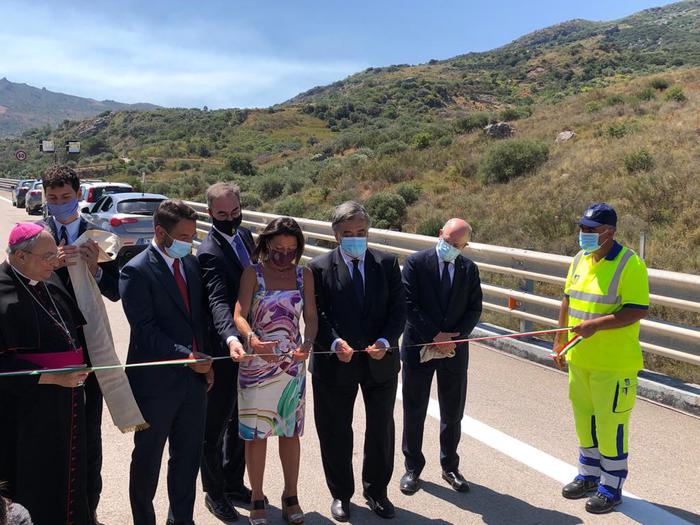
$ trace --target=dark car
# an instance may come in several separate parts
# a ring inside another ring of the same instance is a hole
[[[28,190],[30,186],[34,181],[30,179],[25,180],[19,180],[16,185],[12,191],[12,204],[19,208],[25,207],[25,197]]]

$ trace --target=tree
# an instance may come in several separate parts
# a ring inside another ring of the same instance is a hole
[[[241,175],[246,176],[251,176],[256,175],[257,171],[253,165],[250,160],[240,155],[233,155],[227,159],[227,164],[230,169],[235,172]]]
[[[406,203],[402,196],[395,193],[384,192],[380,192],[371,196],[365,203],[366,209],[373,221],[373,225],[378,228],[401,230],[402,225],[406,219]]]

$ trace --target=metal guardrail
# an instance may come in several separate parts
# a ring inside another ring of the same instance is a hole
[[[471,242],[464,251],[465,255],[476,262],[482,275],[485,310],[501,313],[519,319],[523,329],[528,329],[528,323],[557,327],[561,296],[553,298],[533,292],[535,282],[557,284],[563,288],[571,257]],[[641,323],[641,346],[647,352],[700,366],[700,330],[696,327],[673,324],[666,321],[644,319]],[[700,276],[654,269],[649,269],[650,299],[652,304],[695,313],[700,312]],[[435,246],[434,237],[371,228],[369,234],[369,246],[392,253],[402,258],[416,251]],[[328,252],[327,243],[336,242],[329,222],[296,218],[307,239],[305,259]],[[255,233],[279,215],[251,211],[245,211],[243,224]],[[489,282],[488,276],[494,274],[507,275],[521,279],[521,289],[511,289]],[[211,227],[204,203],[186,202],[197,211],[202,220],[198,221],[199,235],[206,235]]]

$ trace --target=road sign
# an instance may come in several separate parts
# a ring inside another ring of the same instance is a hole
[[[18,161],[22,161],[26,160],[27,156],[26,152],[22,150],[18,150],[17,152],[16,150],[15,156]]]
[[[66,149],[67,153],[72,154],[76,154],[80,153],[80,142],[78,141],[66,141]]]
[[[53,153],[55,152],[55,148],[54,143],[52,140],[44,140],[40,141],[40,151],[44,152],[45,153]]]

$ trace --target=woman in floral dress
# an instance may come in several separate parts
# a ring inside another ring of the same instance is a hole
[[[258,237],[253,257],[257,262],[246,269],[242,276],[234,317],[235,324],[245,342],[247,353],[252,355],[241,362],[239,370],[238,404],[239,416],[239,434],[245,441],[246,464],[252,490],[250,524],[259,525],[267,524],[263,488],[267,438],[273,436],[280,437],[279,447],[285,482],[282,504],[283,517],[287,522],[297,524],[305,520],[297,499],[297,484],[299,469],[300,448],[299,437],[303,434],[304,422],[306,375],[306,362],[317,331],[317,316],[314,295],[313,277],[309,270],[298,265],[304,249],[304,236],[296,221],[286,217],[273,220]],[[300,332],[300,320],[303,314],[305,327],[303,341]]]

